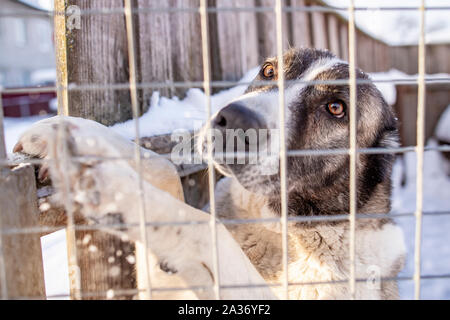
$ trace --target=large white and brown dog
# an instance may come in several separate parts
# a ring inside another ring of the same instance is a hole
[[[135,145],[104,126],[93,121],[70,117],[56,117],[37,122],[19,139],[14,151],[50,160],[47,167],[57,192],[55,201],[62,201],[61,195],[68,190],[77,210],[86,217],[99,221],[112,214],[119,214],[129,227],[121,231],[132,240],[141,242],[140,217],[144,212],[146,221],[161,224],[147,227],[147,244],[151,279],[153,287],[188,287],[207,286],[201,290],[190,289],[184,297],[215,299],[213,284],[220,280],[222,299],[264,299],[283,298],[282,244],[280,223],[217,224],[217,237],[219,270],[218,279],[214,271],[213,248],[209,214],[184,204],[182,187],[174,165],[168,160],[148,150],[140,149],[142,160],[140,170],[134,160]],[[344,84],[306,83],[312,80],[330,80],[349,79],[349,66],[327,51],[309,49],[289,50],[284,56],[285,80],[301,80],[285,83],[287,150],[316,150],[348,148],[349,127],[348,122],[349,86]],[[393,154],[359,154],[357,166],[357,209],[359,214],[378,214],[380,218],[356,219],[356,279],[386,279],[379,282],[357,281],[356,286],[356,299],[398,299],[398,290],[395,278],[402,268],[405,252],[402,232],[389,217]],[[288,224],[288,261],[289,299],[351,299],[348,281],[350,273],[349,248],[349,220],[341,219],[336,221],[292,222]],[[316,217],[349,214],[349,155],[335,153],[331,155],[317,155],[289,156],[287,163],[288,217],[307,216]],[[267,174],[264,160],[257,163],[216,162],[216,167],[226,175],[216,186],[216,208],[219,219],[280,218],[280,171]],[[218,112],[206,129],[211,127],[216,131],[278,129],[278,114],[277,59],[268,59],[255,80],[266,80],[265,85],[252,84],[245,94]],[[357,78],[367,80],[357,86],[357,148],[389,148],[397,145],[396,118],[380,93],[363,72],[357,71]],[[173,291],[155,294],[156,298],[180,298]],[[56,139],[58,132],[64,132],[68,139]],[[223,141],[214,140],[216,149],[221,149]],[[169,224],[187,221],[199,222],[192,224]],[[57,131],[61,123],[66,124],[64,131]],[[138,191],[141,182],[144,190],[143,196]],[[139,170],[144,181],[139,181]]]

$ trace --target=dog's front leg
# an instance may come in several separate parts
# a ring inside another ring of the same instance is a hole
[[[178,199],[183,200],[183,191],[180,179],[174,165],[167,159],[149,150],[138,147],[141,154],[141,164],[140,169],[137,165],[135,158],[136,144],[131,141],[126,139],[107,127],[94,121],[78,117],[62,116],[57,116],[42,120],[34,124],[24,133],[21,136],[14,148],[14,152],[21,152],[36,157],[45,159],[49,158],[49,145],[56,139],[58,139],[58,129],[60,125],[64,126],[68,134],[73,138],[72,143],[78,154],[87,157],[103,158],[107,161],[113,161],[124,158],[131,167],[142,174],[143,179],[156,187],[169,193]],[[40,171],[46,173],[46,166]]]
[[[101,159],[79,160],[84,154],[79,154],[76,141],[68,130],[68,147],[63,147],[65,142],[53,139],[48,141],[50,161],[49,172],[56,190],[55,200],[67,205],[62,199],[73,201],[83,216],[99,223],[107,219],[110,214],[121,215],[126,227],[120,231],[125,232],[132,241],[143,241],[142,222],[150,223],[145,232],[149,254],[157,258],[160,266],[178,278],[182,279],[187,287],[202,287],[202,290],[195,290],[197,297],[207,299],[216,298],[212,285],[217,282],[226,287],[221,290],[221,299],[263,299],[276,298],[271,290],[223,225],[217,224],[217,248],[219,271],[219,280],[214,272],[213,250],[211,229],[209,224],[210,216],[204,212],[194,209],[172,195],[157,188],[145,180],[140,183],[138,173],[128,160],[105,161]],[[100,139],[101,144],[96,147],[101,149],[103,154],[114,155],[117,148]],[[61,197],[64,192],[71,192],[65,197]],[[162,283],[163,288],[172,285]],[[246,288],[246,286],[258,286],[254,288]],[[113,233],[119,230],[109,230]]]

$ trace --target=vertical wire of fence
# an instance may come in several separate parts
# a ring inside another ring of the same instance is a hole
[[[209,121],[209,129],[207,133],[207,151],[208,173],[209,198],[210,200],[210,223],[212,247],[212,257],[214,281],[213,289],[216,299],[220,301],[220,276],[218,250],[217,227],[217,217],[215,195],[215,174],[213,160],[212,129],[211,123],[212,119],[211,104],[211,77],[210,70],[211,66],[210,57],[210,51],[208,25],[208,5],[207,0],[201,0],[199,9],[201,22],[202,55],[205,98],[205,104],[207,121]]]
[[[355,19],[354,0],[351,0],[349,8],[349,18],[348,23],[349,35],[349,87],[350,91],[349,108],[349,166],[350,176],[349,186],[350,190],[349,203],[349,280],[350,295],[351,299],[355,299],[356,295],[356,285],[355,254],[356,256],[355,247],[356,219],[357,201],[356,171],[357,163],[357,116],[356,103],[357,95],[356,72],[356,50],[355,27]]]
[[[71,161],[69,152],[66,125],[67,125],[62,116],[68,116],[68,90],[67,49],[66,36],[65,32],[57,32],[55,35],[55,53],[57,68],[57,78],[56,89],[58,100],[58,127],[56,137],[55,145],[53,149],[54,154],[49,155],[53,160],[57,158],[56,152],[56,148],[61,148],[61,153],[58,157],[58,161],[61,165],[56,166],[63,185],[62,192],[62,201],[65,205],[67,218],[66,233],[67,243],[70,286],[71,293],[75,299],[82,299],[80,268],[78,262],[77,247],[75,231],[74,207],[72,202],[68,172],[69,161]],[[55,1],[55,11],[59,12],[54,17],[55,26],[63,26],[57,30],[66,30],[66,24],[65,9],[63,3],[59,1]]]
[[[425,131],[425,76],[425,0],[422,0],[420,8],[420,29],[419,44],[418,67],[419,72],[418,79],[418,90],[417,113],[417,137],[416,156],[417,160],[416,175],[416,210],[415,214],[416,218],[415,239],[414,264],[414,297],[416,300],[420,299],[421,277],[421,247],[423,204],[423,182],[425,135],[424,131]]]
[[[289,299],[288,251],[288,221],[287,217],[288,213],[287,172],[286,136],[285,119],[285,76],[283,52],[283,10],[284,0],[276,0],[275,6],[276,24],[276,38],[278,75],[278,79],[277,83],[278,87],[279,118],[280,138],[280,147],[279,151],[280,157],[280,187],[281,215],[280,222],[282,234],[282,269],[284,273],[282,281],[283,291],[283,295],[285,299]]]
[[[141,236],[143,244],[143,251],[145,252],[144,263],[144,272],[146,276],[146,285],[145,290],[148,297],[150,300],[152,297],[152,288],[150,276],[150,268],[148,260],[148,240],[146,224],[146,210],[144,196],[142,169],[142,162],[140,145],[139,115],[136,82],[137,84],[136,76],[137,72],[136,67],[136,58],[134,36],[134,32],[133,19],[130,0],[125,0],[124,5],[126,25],[127,43],[129,62],[129,78],[131,102],[135,133],[135,141],[134,156],[138,173],[139,212],[139,224]]]

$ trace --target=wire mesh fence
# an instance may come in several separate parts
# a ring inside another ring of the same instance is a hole
[[[150,227],[174,226],[195,226],[206,224],[210,227],[213,263],[212,273],[214,297],[219,300],[222,296],[222,290],[265,286],[281,288],[280,298],[289,299],[289,288],[297,286],[348,284],[351,298],[356,298],[356,284],[371,279],[357,277],[356,272],[355,242],[356,222],[361,219],[386,219],[385,214],[357,212],[357,174],[358,154],[401,154],[414,151],[417,155],[417,169],[416,211],[388,215],[392,218],[416,217],[414,264],[414,275],[410,277],[381,278],[382,281],[414,281],[414,298],[420,299],[421,279],[449,279],[450,274],[426,275],[421,274],[421,241],[423,216],[448,215],[449,211],[429,212],[423,211],[423,166],[424,152],[432,150],[450,153],[450,146],[425,146],[425,92],[427,84],[450,84],[449,77],[428,78],[425,71],[425,11],[430,10],[450,10],[450,7],[426,7],[423,0],[420,7],[376,8],[376,10],[407,10],[420,12],[420,31],[417,79],[395,79],[375,80],[380,83],[411,84],[418,85],[417,117],[417,146],[381,148],[357,148],[357,85],[371,83],[372,80],[358,79],[356,74],[358,45],[356,35],[355,12],[370,9],[355,7],[352,0],[348,7],[300,6],[281,0],[269,1],[271,5],[263,6],[210,7],[207,0],[200,0],[199,6],[176,7],[158,6],[134,8],[130,0],[125,0],[123,8],[77,9],[78,17],[124,15],[125,21],[129,76],[128,83],[82,84],[67,82],[67,45],[65,32],[56,35],[56,55],[58,62],[58,80],[56,86],[43,88],[1,88],[0,93],[34,92],[39,93],[56,91],[58,95],[58,114],[70,115],[68,104],[70,92],[103,91],[128,91],[135,131],[135,147],[133,156],[119,158],[86,156],[73,157],[66,146],[60,158],[61,180],[65,183],[62,192],[67,216],[68,262],[71,275],[71,298],[77,299],[110,296],[108,292],[82,292],[75,232],[91,230],[122,230],[128,228],[139,228],[145,253],[148,249],[148,235]],[[145,206],[142,173],[142,159],[139,122],[140,113],[139,90],[148,89],[187,88],[202,87],[206,96],[206,115],[209,120],[212,115],[211,98],[214,89],[245,85],[262,86],[273,85],[273,81],[260,81],[244,82],[221,80],[213,80],[212,70],[213,60],[211,45],[209,15],[217,12],[234,12],[273,13],[279,73],[276,83],[278,90],[280,141],[279,159],[280,163],[280,183],[281,209],[279,218],[238,219],[220,219],[216,211],[215,185],[216,181],[213,158],[213,139],[208,133],[207,142],[208,150],[207,155],[210,221],[185,221],[153,222],[146,219],[145,212],[152,209]],[[348,16],[348,46],[349,78],[341,80],[286,80],[283,62],[285,25],[286,13],[299,12],[328,12],[345,11]],[[140,81],[136,37],[136,15],[145,13],[171,13],[199,15],[200,22],[202,80],[175,81]],[[73,204],[67,173],[68,161],[80,162],[93,160],[106,161],[135,160],[139,181],[139,223],[108,223],[89,225],[78,225],[75,220]],[[286,87],[294,84],[315,85],[333,84],[349,86],[349,148],[302,150],[288,150],[286,144]],[[225,225],[280,223],[281,227],[283,276],[280,283],[230,285],[221,283],[220,269],[227,266],[219,263],[217,227],[219,223]],[[349,156],[350,186],[349,213],[329,216],[289,216],[288,211],[288,169],[287,162],[289,157],[313,157],[343,155]],[[291,222],[326,222],[348,221],[350,227],[349,242],[349,279],[321,282],[289,282],[289,266],[288,233]],[[144,288],[130,289],[114,289],[114,296],[144,294],[150,299],[155,292],[196,291],[211,289],[207,286],[169,287],[154,287],[149,275],[152,267],[146,258],[141,266],[146,277]],[[0,166],[9,167],[27,163],[34,165],[50,163],[53,159],[8,159],[4,145],[3,108],[0,103]],[[62,1],[55,1],[55,9],[51,13],[14,11],[0,14],[0,16],[49,15],[66,30],[69,14]],[[0,225],[2,235],[45,233],[56,231],[62,228],[45,226],[4,228]],[[9,298],[2,244],[0,236],[0,270],[1,296],[4,300]],[[66,145],[67,135],[64,122],[61,118],[57,136],[60,145]],[[41,297],[27,296],[22,298],[32,299]],[[47,298],[64,298],[58,295]]]

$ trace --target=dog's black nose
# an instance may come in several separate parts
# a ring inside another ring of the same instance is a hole
[[[212,123],[213,128],[225,130],[226,129],[241,129],[245,132],[249,129],[262,129],[262,122],[257,114],[253,111],[242,105],[238,103],[232,103],[221,110],[213,120]]]

